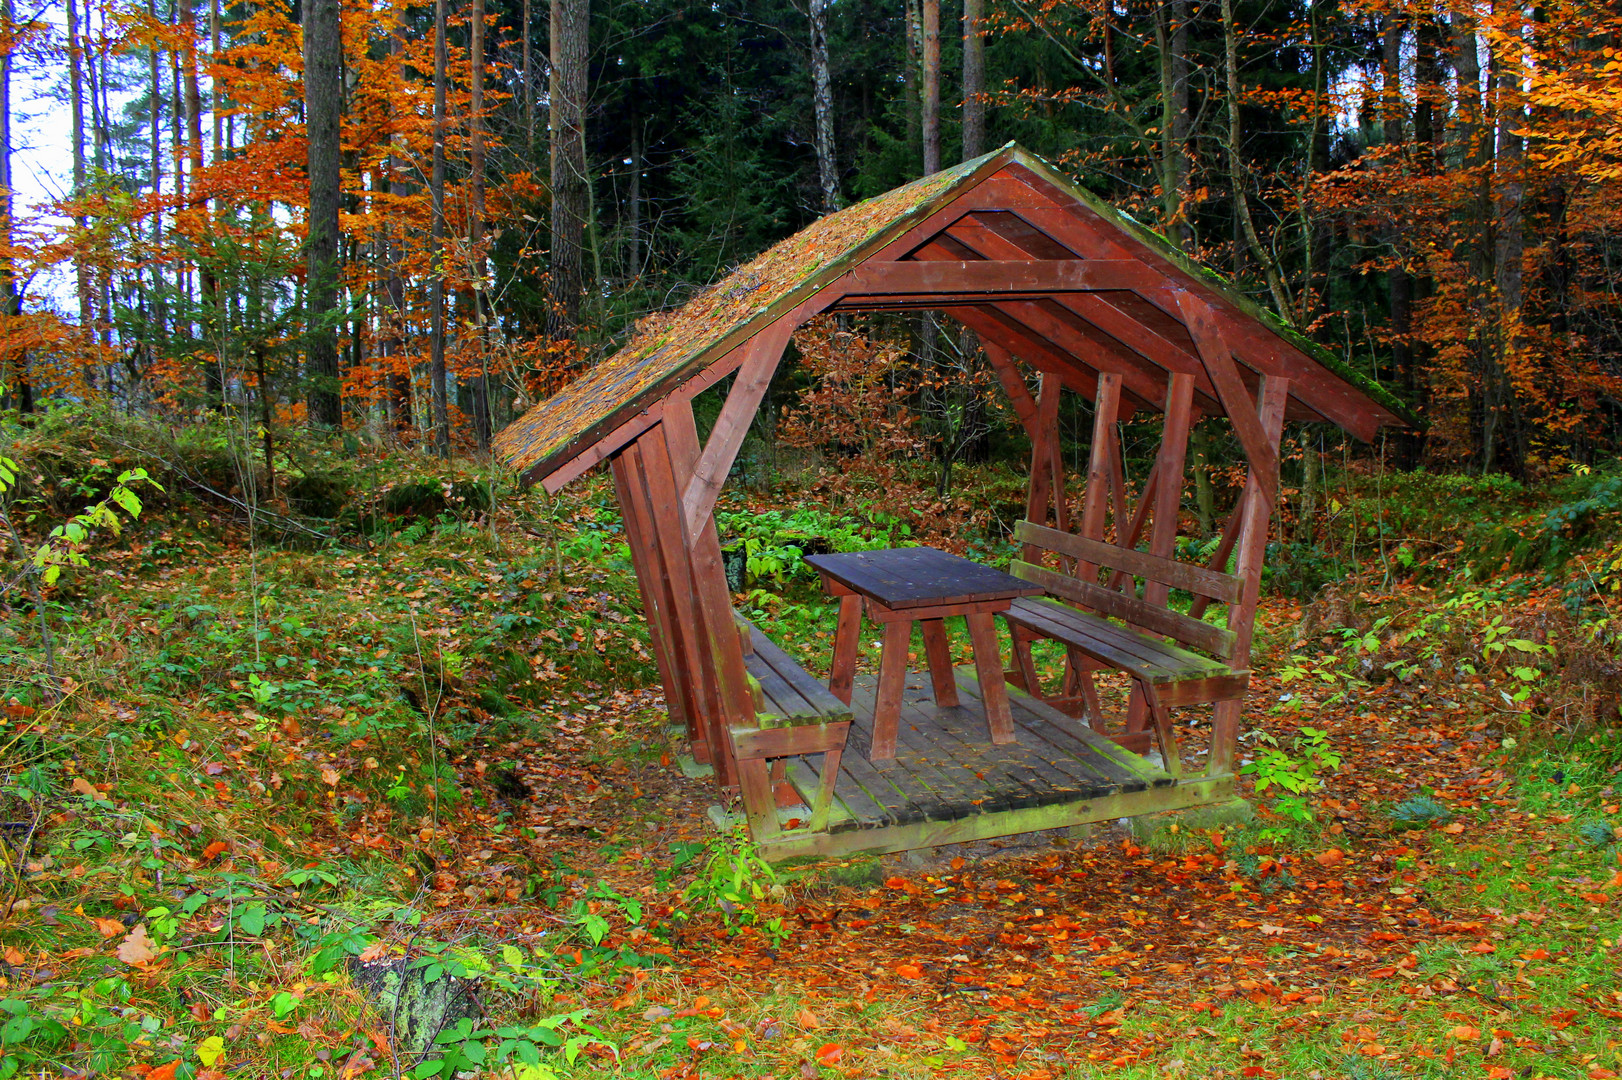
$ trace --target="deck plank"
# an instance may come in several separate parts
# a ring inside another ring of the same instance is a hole
[[[947,824],[1142,793],[1178,782],[1169,774],[1039,700],[1010,687],[1016,743],[999,746],[989,742],[979,687],[970,666],[955,669],[961,705],[942,708],[934,705],[923,673],[911,674],[904,692],[896,759],[877,767],[862,756],[872,737],[873,677],[858,678],[852,702],[852,737],[841,764],[828,831],[833,833],[918,827],[927,823]],[[790,761],[787,776],[804,798],[812,798],[820,781],[821,755]]]
[[[929,820],[949,820],[982,811],[973,801],[986,793],[971,788],[965,788],[946,775],[931,761],[927,750],[921,750],[912,740],[912,733],[898,733],[905,751],[879,767],[865,760],[865,754],[872,741],[873,689],[872,684],[857,683],[852,702],[856,717],[851,731],[860,735],[851,748],[858,760],[885,776],[889,781],[912,798],[917,809]]]

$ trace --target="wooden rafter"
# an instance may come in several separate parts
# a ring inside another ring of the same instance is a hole
[[[732,466],[795,327],[786,321],[781,321],[751,340],[747,346],[748,353],[739,367],[737,376],[684,491],[682,499],[683,516],[689,537],[695,537],[708,520],[721,487]]]
[[[1249,462],[1254,466],[1262,494],[1270,507],[1276,501],[1278,466],[1277,438],[1269,439],[1257,410],[1257,405],[1244,386],[1216,315],[1203,300],[1186,292],[1179,295],[1179,302],[1207,373],[1221,398],[1227,414]]]

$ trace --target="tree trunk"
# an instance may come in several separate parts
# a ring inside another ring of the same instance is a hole
[[[187,149],[194,193],[204,165],[200,88],[198,75],[197,26],[189,0],[182,7],[186,43],[184,57],[184,86],[187,133]],[[212,352],[218,349],[218,302],[216,274],[206,241],[200,246],[197,264],[201,311],[201,333],[206,349]],[[217,356],[211,355],[202,360],[206,403],[210,409],[219,409],[223,403],[223,376]],[[310,66],[308,55],[313,5],[307,4],[305,10],[306,72],[305,85],[309,94]],[[204,233],[212,232],[207,226],[208,212],[206,200],[199,209],[205,224]],[[313,134],[310,143],[313,152],[315,141]],[[312,197],[315,189],[312,172]]]
[[[810,0],[809,11],[811,64],[813,77],[813,96],[817,161],[824,213],[839,209],[840,203],[833,123],[833,104],[827,34],[827,0]]]
[[[1232,0],[1222,0],[1225,53],[1225,91],[1228,115],[1228,153],[1235,210],[1246,244],[1252,256],[1261,267],[1278,314],[1288,321],[1292,312],[1275,259],[1261,243],[1248,204],[1246,173],[1241,153],[1242,129],[1239,99],[1239,79],[1237,57],[1237,32],[1233,15]]]
[[[335,427],[341,423],[337,345],[339,209],[341,181],[341,29],[339,0],[305,0],[303,11],[305,66],[303,81],[305,92],[310,202],[308,221],[307,349],[308,413],[311,424]],[[200,133],[194,119],[195,156],[200,157]],[[195,84],[195,66],[190,67],[188,97]]]
[[[1488,141],[1483,123],[1478,31],[1472,11],[1459,9],[1452,16],[1454,70],[1456,74],[1454,132],[1459,159],[1473,182],[1473,195],[1465,201],[1456,231],[1455,260],[1468,268],[1464,287],[1468,313],[1468,347],[1474,361],[1471,395],[1481,467],[1485,472],[1495,467],[1498,419],[1503,391],[1495,350],[1483,339],[1484,293],[1489,274],[1490,242],[1489,192],[1487,185],[1487,163]]]
[[[402,433],[412,429],[415,421],[410,376],[400,365],[407,319],[404,263],[406,248],[404,230],[397,243],[388,229],[388,215],[384,215],[385,259],[389,271],[385,289],[387,300],[386,314],[387,324],[381,343],[383,355],[388,358],[391,420],[395,431]],[[396,78],[403,87],[409,78],[404,55],[406,36],[409,30],[406,9],[402,6],[395,9],[395,21],[390,38],[389,48],[397,66]],[[389,195],[402,200],[410,193],[404,178],[407,163],[396,151],[401,144],[401,136],[396,136],[391,143],[391,151],[386,164]]]
[[[481,451],[488,449],[492,432],[489,406],[486,314],[488,310],[488,298],[485,293],[484,218],[485,214],[483,89],[485,57],[485,0],[472,0],[469,115],[470,197],[469,243],[472,287],[471,331],[479,362],[479,374],[475,376],[472,388],[474,429]]]
[[[627,236],[628,244],[627,275],[632,281],[640,277],[643,257],[642,238],[642,174],[644,168],[640,121],[633,115],[631,135],[631,170],[628,188],[628,211]]]
[[[0,316],[13,318],[21,314],[21,298],[16,276],[16,265],[12,254],[13,232],[11,93],[13,49],[0,49],[0,246]],[[8,392],[20,412],[32,412],[34,406],[26,351],[18,348],[13,355],[8,348],[0,357],[0,381],[8,383]],[[9,36],[14,30],[14,0],[4,0],[0,10],[0,30]]]
[[[585,143],[585,117],[589,15],[589,0],[551,0],[549,109],[550,167],[553,191],[550,317],[550,337],[557,341],[572,338],[579,327],[582,296],[585,290],[584,244],[590,205],[589,177]]]
[[[1394,11],[1387,15],[1383,33],[1381,115],[1383,139],[1386,148],[1385,169],[1391,192],[1400,189],[1406,169],[1404,150],[1407,107],[1401,84],[1401,50],[1403,35],[1403,13]],[[1412,352],[1412,279],[1405,265],[1401,222],[1394,222],[1388,237],[1392,262],[1386,274],[1390,321],[1392,366],[1399,384],[1410,388],[1415,380]]]
[[[449,459],[450,450],[446,360],[445,289],[445,247],[446,111],[448,54],[447,35],[447,0],[435,0],[434,31],[434,100],[433,155],[430,188],[432,211],[431,234],[431,312],[430,371],[435,446],[442,458]]]
[[[904,0],[906,61],[903,70],[903,79],[906,128],[909,156],[917,153],[920,145],[920,127],[921,77],[920,66],[921,44],[921,17],[918,6],[919,0]],[[914,162],[918,157],[911,157]]]
[[[1498,302],[1496,342],[1500,367],[1506,386],[1513,384],[1518,355],[1524,347],[1522,323],[1525,236],[1523,215],[1525,146],[1523,132],[1527,119],[1523,90],[1525,74],[1521,48],[1511,43],[1494,49],[1494,117],[1496,125],[1496,185],[1494,268]],[[1505,445],[1510,452],[1510,468],[1518,473],[1525,458],[1519,405],[1513,392],[1504,393],[1505,421],[1509,424]],[[1514,39],[1519,40],[1519,8],[1511,8],[1517,19],[1509,28]]]
[[[85,152],[82,74],[83,52],[78,10],[76,0],[67,0],[66,9],[69,62],[69,76],[73,181],[73,195],[75,199],[85,197],[87,185]],[[86,388],[93,389],[95,384],[95,368],[91,359],[94,349],[94,315],[89,269],[90,253],[85,215],[75,211],[74,220],[78,236],[75,263],[76,291],[80,318],[79,333],[83,350],[82,367]]]
[[[923,175],[929,175],[939,171],[941,167],[940,118],[940,0],[922,0],[922,145]]]
[[[532,0],[522,0],[522,18],[521,47],[523,72],[522,101],[526,138],[525,144],[526,152],[524,160],[529,163],[535,159],[535,82],[533,70],[532,29]]]
[[[986,153],[986,121],[985,104],[982,99],[985,92],[985,59],[984,0],[963,0],[963,44],[962,77],[963,104],[962,119],[962,160],[968,160]]]
[[[183,134],[184,102],[181,51],[171,49],[170,58],[171,90],[170,136],[172,156],[175,163],[174,190],[178,219],[178,208],[184,205],[187,182],[186,169],[181,160],[181,150],[185,143]],[[187,339],[192,337],[191,308],[191,281],[187,264],[183,259],[176,259],[175,292],[177,307],[174,329],[177,336]],[[170,0],[170,21],[177,27],[184,26],[180,0]]]
[[[149,269],[152,290],[151,321],[148,332],[155,347],[165,343],[167,326],[167,311],[160,259],[156,257],[162,245],[163,214],[161,209],[162,179],[161,103],[163,94],[160,58],[157,46],[154,42],[150,47],[148,63],[150,101],[149,106],[150,133],[149,138],[149,184],[153,195],[160,203],[151,216],[151,244],[154,257],[150,261]],[[148,0],[148,14],[156,23],[156,0]]]
[[[1159,56],[1161,114],[1159,126],[1159,159],[1157,163],[1161,193],[1161,227],[1172,242],[1185,251],[1193,249],[1193,242],[1187,207],[1189,174],[1188,145],[1190,135],[1188,38],[1188,0],[1171,0],[1156,7],[1154,13],[1156,46]],[[1113,37],[1106,18],[1106,80],[1114,81]]]

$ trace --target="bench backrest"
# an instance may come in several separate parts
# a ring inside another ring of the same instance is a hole
[[[1230,631],[1139,598],[1134,592],[1125,592],[1023,560],[1015,560],[1010,572],[1056,596],[1154,633],[1163,634],[1192,649],[1226,660],[1232,655],[1237,636]],[[1086,538],[1026,521],[1016,523],[1015,538],[1023,545],[1056,554],[1087,567],[1103,567],[1131,578],[1142,578],[1230,604],[1240,600],[1243,582],[1237,577],[1143,552]]]

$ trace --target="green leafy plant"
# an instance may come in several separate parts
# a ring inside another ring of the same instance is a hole
[[[1267,744],[1255,759],[1242,766],[1241,772],[1255,777],[1255,790],[1259,794],[1276,787],[1289,794],[1276,797],[1275,810],[1286,818],[1305,823],[1315,819],[1305,796],[1322,787],[1321,772],[1338,770],[1342,757],[1331,745],[1327,732],[1313,727],[1301,727],[1295,739],[1293,754],[1281,747],[1273,736],[1264,733],[1262,737]]]
[[[758,928],[776,941],[786,940],[788,933],[780,917],[767,917],[760,907],[781,890],[776,872],[760,855],[755,844],[739,829],[711,840],[707,846],[707,855],[695,878],[684,891],[683,897],[697,906],[717,910],[729,929],[744,926]]]

